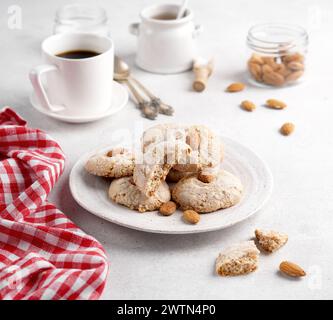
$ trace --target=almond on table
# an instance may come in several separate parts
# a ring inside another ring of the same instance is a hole
[[[236,82],[238,83],[233,83],[229,85],[226,89],[227,92],[238,92],[244,90],[245,86],[246,85],[240,82]]]
[[[256,109],[256,105],[252,102],[248,100],[244,100],[243,102],[242,100],[241,107],[245,110],[251,112],[255,110]]]
[[[280,100],[274,99],[268,99],[266,102],[266,106],[273,109],[285,109],[287,106],[287,104]]]
[[[287,136],[293,133],[294,129],[295,129],[295,125],[292,123],[286,123],[282,125],[280,129],[280,133],[283,135]]]
[[[289,276],[294,277],[301,277],[306,275],[306,273],[301,267],[296,264],[289,261],[284,261],[280,264],[279,268],[281,272]]]

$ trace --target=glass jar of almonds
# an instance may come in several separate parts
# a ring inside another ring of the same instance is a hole
[[[303,28],[295,25],[283,24],[276,24],[268,23],[253,26],[248,33],[247,40],[247,44],[251,51],[248,60],[247,67],[252,80],[257,84],[264,86],[274,86],[278,87],[296,84],[300,82],[304,76],[306,61],[306,56],[308,45],[308,34]]]

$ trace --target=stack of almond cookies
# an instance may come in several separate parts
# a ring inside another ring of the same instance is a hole
[[[85,167],[89,173],[99,176],[113,178],[109,190],[109,197],[115,202],[141,212],[158,210],[165,215],[169,215],[176,211],[177,206],[186,211],[190,210],[196,213],[207,213],[232,206],[239,202],[242,196],[243,188],[239,179],[230,173],[220,168],[224,153],[222,141],[208,127],[195,125],[161,124],[150,128],[142,134],[140,152],[133,153],[123,148],[112,149],[108,153],[95,155],[88,160]],[[188,212],[186,216],[194,216]]]

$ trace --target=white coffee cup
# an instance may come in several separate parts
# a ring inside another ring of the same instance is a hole
[[[107,37],[85,33],[65,33],[51,36],[42,42],[42,53],[44,64],[33,68],[30,73],[30,79],[37,98],[41,106],[50,112],[60,112],[65,115],[72,116],[88,116],[101,114],[111,107],[112,99],[114,50],[113,41]],[[80,50],[97,52],[99,54],[92,57],[80,59],[75,59],[65,58],[57,56],[61,53]],[[45,83],[41,79],[45,73]]]
[[[196,39],[202,30],[202,26],[193,24],[193,12],[189,9],[186,10],[184,17],[177,19],[164,20],[155,18],[164,14],[177,15],[179,7],[178,5],[167,4],[165,5],[157,5],[146,8],[140,12],[141,23],[134,23],[130,25],[129,29],[132,34],[138,36],[138,46],[136,58],[136,64],[141,68],[150,72],[165,74],[182,72],[190,69],[193,65],[193,61],[197,55],[196,44]]]

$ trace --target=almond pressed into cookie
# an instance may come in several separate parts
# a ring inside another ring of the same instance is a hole
[[[214,179],[210,182],[204,182],[197,178],[197,174],[193,174],[180,180],[173,188],[172,195],[173,200],[179,204],[182,210],[193,210],[200,213],[206,213],[230,207],[234,205],[240,201],[243,191],[243,186],[239,179],[230,173],[224,170],[220,170]]]

